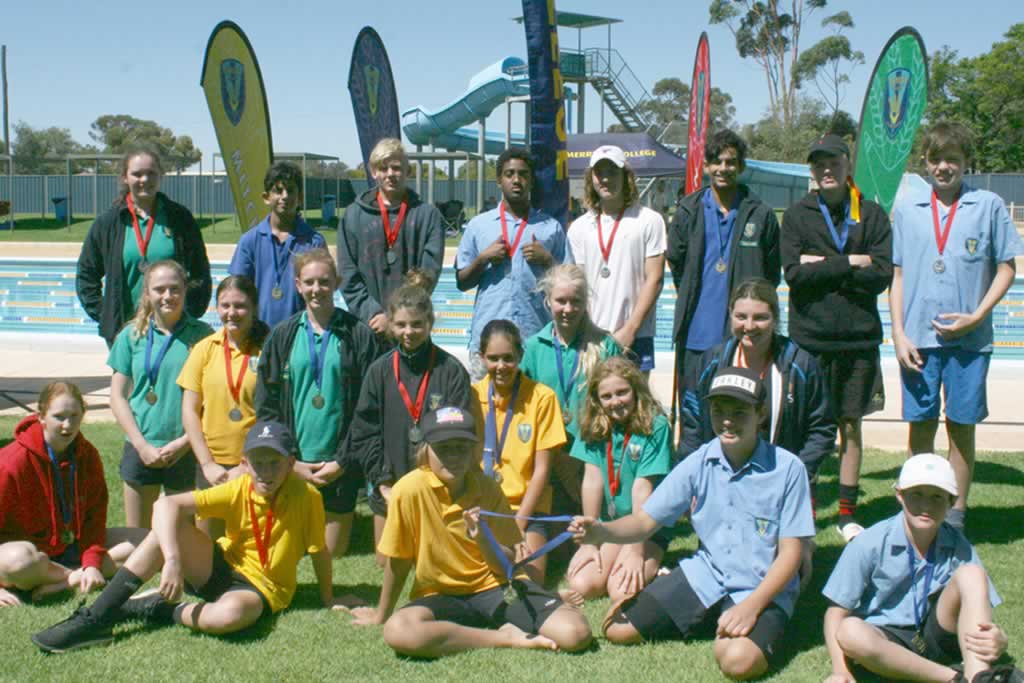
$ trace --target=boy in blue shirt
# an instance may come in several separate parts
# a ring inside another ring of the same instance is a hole
[[[304,304],[295,287],[292,259],[296,254],[315,248],[326,248],[325,238],[305,222],[298,211],[302,201],[302,170],[291,162],[275,162],[268,170],[264,179],[263,200],[271,210],[265,219],[242,235],[229,266],[229,274],[245,276],[254,282],[259,294],[258,317],[271,328],[304,308]]]
[[[897,202],[893,214],[893,280],[890,291],[892,335],[900,366],[902,383],[903,418],[910,423],[909,444],[911,453],[932,453],[938,424],[941,388],[946,396],[946,428],[949,439],[949,458],[955,473],[959,494],[945,521],[963,531],[968,495],[975,459],[975,426],[987,416],[986,380],[993,344],[992,309],[1006,293],[1015,279],[1015,257],[1024,254],[1024,247],[1002,199],[993,193],[968,187],[963,181],[964,170],[972,159],[971,132],[961,124],[938,122],[925,134],[924,159],[934,187]]]
[[[833,664],[828,683],[853,683],[849,660],[888,680],[959,682],[1022,681],[1024,674],[1010,667],[991,667],[1007,649],[1007,635],[992,620],[992,608],[1001,602],[971,544],[962,534],[943,520],[959,490],[954,471],[948,460],[934,454],[918,454],[905,461],[895,491],[903,511],[863,531],[844,550],[822,593],[833,603],[825,613],[824,638]],[[949,665],[963,660],[962,673]]]
[[[673,469],[641,507],[628,516],[606,524],[590,518],[576,517],[570,528],[581,543],[632,543],[644,540],[662,526],[671,526],[686,513],[700,541],[699,549],[668,574],[659,577],[639,593],[612,606],[603,624],[607,640],[624,645],[659,639],[686,639],[705,630],[715,635],[714,654],[722,673],[733,679],[748,679],[764,674],[791,614],[799,591],[797,575],[800,566],[803,541],[815,535],[806,470],[797,456],[761,440],[758,427],[765,414],[764,388],[757,373],[745,368],[725,367],[714,377],[708,396],[715,439],[702,446]]]

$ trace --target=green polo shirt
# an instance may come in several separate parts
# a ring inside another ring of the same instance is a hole
[[[176,382],[193,345],[212,333],[212,327],[183,313],[181,325],[160,366],[155,383],[151,383],[145,369],[147,338],[145,333],[136,337],[133,324],[125,328],[118,334],[109,353],[107,363],[112,370],[131,378],[133,385],[128,401],[137,425],[146,441],[156,447],[162,446],[182,435],[184,431],[181,418],[182,389]],[[155,360],[166,339],[166,335],[157,329],[155,333],[151,359]],[[158,398],[152,406],[144,397],[152,389]]]
[[[141,256],[130,213],[125,223],[126,231],[122,255],[124,280],[126,284],[124,290],[130,297],[130,306],[134,310],[142,293],[143,275],[138,266],[141,260]],[[154,227],[147,250],[146,260],[150,263],[167,259],[173,259],[175,254],[171,228],[168,224],[164,204],[158,201],[156,206]],[[139,224],[141,234],[144,240],[148,221],[140,219]]]
[[[578,437],[578,412],[586,390],[586,378],[572,375],[575,360],[579,353],[579,335],[570,346],[562,348],[562,364],[569,395],[565,395],[561,386],[553,341],[554,323],[548,323],[537,333],[529,338],[525,345],[524,356],[520,366],[523,372],[532,379],[548,386],[555,391],[564,414],[573,416],[566,429],[573,437]],[[610,334],[605,336],[600,345],[600,361],[621,354],[622,349]]]
[[[632,487],[636,478],[650,478],[664,476],[670,471],[670,443],[671,432],[667,418],[659,414],[655,419],[651,435],[632,434],[627,448],[623,448],[624,434],[617,426],[612,433],[612,449],[613,465],[620,478],[618,494],[614,497],[617,519],[628,515],[632,512]],[[570,455],[585,463],[597,466],[603,474],[604,486],[604,501],[601,512],[602,518],[608,521],[607,499],[611,496],[607,458],[607,441],[587,443],[578,438],[572,448]]]
[[[325,356],[322,378],[322,387],[318,389],[314,378],[306,329],[309,324],[305,311],[301,317],[289,359],[289,368],[292,385],[291,399],[293,404],[295,428],[299,451],[299,459],[304,462],[323,462],[333,459],[337,445],[337,425],[343,419],[344,400],[340,343],[337,337],[332,334]],[[316,395],[322,395],[324,401],[322,409],[314,407],[313,402]],[[318,354],[322,335],[314,334]]]

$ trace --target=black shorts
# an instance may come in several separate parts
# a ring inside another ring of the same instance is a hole
[[[504,598],[504,588],[495,588],[479,593],[461,596],[436,594],[411,601],[406,607],[417,606],[429,609],[436,620],[453,622],[463,626],[479,628],[497,628],[509,622],[528,633],[537,634],[548,617],[564,604],[559,596],[528,580],[515,580],[517,598],[508,604]]]
[[[120,475],[123,481],[136,487],[147,486],[162,486],[169,491],[181,492],[194,490],[197,465],[195,458],[190,449],[185,452],[173,466],[166,468],[151,468],[143,464],[137,450],[131,443],[126,441],[120,465]]]
[[[251,591],[259,595],[263,608],[262,616],[270,614],[272,610],[270,604],[264,595],[245,577],[231,568],[224,557],[222,547],[214,542],[212,553],[212,565],[209,579],[203,586],[198,588],[187,582],[185,587],[188,593],[207,602],[215,602],[227,592],[241,590]]]
[[[75,542],[65,547],[62,553],[56,556],[50,557],[51,561],[73,570],[81,567],[81,555],[78,543]]]
[[[901,646],[931,661],[945,665],[958,663],[963,660],[957,634],[948,632],[939,624],[935,605],[941,592],[930,599],[929,611],[920,630],[913,626],[902,627],[898,626],[877,626],[888,640]]]
[[[660,576],[637,595],[623,604],[622,613],[645,640],[688,639],[692,637],[714,637],[719,615],[736,604],[728,596],[709,608],[705,608],[687,580],[681,568],[677,566],[668,575]],[[772,603],[759,616],[753,629],[746,637],[755,643],[769,661],[774,657],[777,643],[781,640],[789,617],[778,605]]]
[[[330,513],[337,514],[346,514],[354,511],[359,493],[365,482],[361,470],[349,468],[334,481],[318,489],[322,496],[325,510]]]
[[[816,354],[816,358],[827,385],[832,413],[836,419],[858,419],[864,416],[884,409],[885,397],[879,350],[877,348],[866,350],[854,350]]]

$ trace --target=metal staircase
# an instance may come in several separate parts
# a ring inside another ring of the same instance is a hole
[[[653,122],[638,108],[645,102],[651,99],[651,95],[618,52],[614,49],[588,48],[582,52],[585,71],[585,80],[591,84],[619,121],[630,132],[645,132],[651,129]],[[574,55],[578,60],[580,52],[563,49],[563,54]]]

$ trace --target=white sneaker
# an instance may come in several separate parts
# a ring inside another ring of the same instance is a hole
[[[864,531],[864,526],[852,521],[841,527],[837,526],[836,528],[838,532],[843,538],[845,543],[849,543],[861,533]]]

